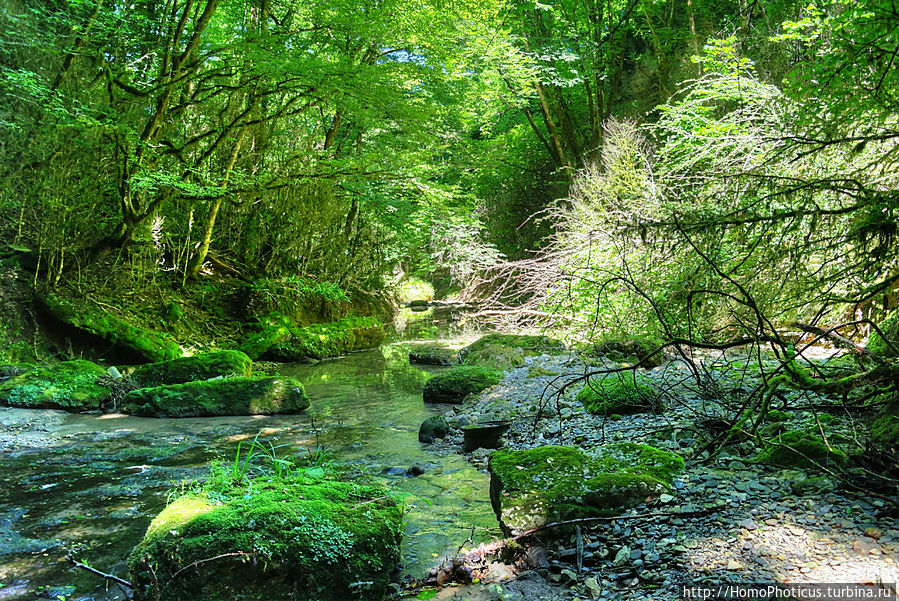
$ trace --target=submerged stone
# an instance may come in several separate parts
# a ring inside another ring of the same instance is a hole
[[[182,355],[181,349],[177,343],[163,335],[132,324],[96,306],[85,303],[76,304],[73,300],[63,298],[50,294],[40,299],[47,311],[60,321],[72,327],[104,339],[144,358],[149,361],[162,361],[176,358]]]
[[[661,410],[662,404],[656,390],[651,384],[649,378],[642,374],[634,372],[622,372],[607,374],[590,380],[578,393],[577,400],[581,402],[589,413],[605,415],[616,414],[630,414]]]
[[[287,377],[235,377],[140,389],[129,392],[124,398],[125,411],[136,415],[151,417],[197,417],[231,415],[284,414],[297,413],[307,408],[310,403],[302,385],[298,380]]]
[[[111,394],[111,388],[97,382],[108,374],[103,367],[86,360],[63,361],[47,367],[33,369],[0,383],[0,403],[11,407],[30,408],[57,409],[73,412],[96,410]]]
[[[142,387],[151,387],[184,383],[221,377],[250,376],[252,367],[252,360],[244,353],[233,350],[225,350],[205,353],[189,357],[183,357],[173,360],[149,364],[136,367],[130,376]]]
[[[499,370],[478,366],[459,366],[436,375],[425,383],[423,391],[424,402],[460,404],[468,394],[477,393],[497,384],[503,376]]]
[[[527,450],[499,450],[491,455],[489,461],[491,503],[504,533],[512,535],[557,521],[616,514],[647,499],[671,491],[672,478],[683,469],[684,463],[680,456],[642,444],[620,443],[602,446],[591,456],[574,447],[545,446]]]
[[[135,601],[197,601],[293,599],[299,601],[380,601],[385,595],[390,574],[398,560],[403,518],[400,506],[382,487],[335,481],[315,481],[298,475],[285,479],[259,477],[241,486],[189,494],[176,499],[152,521],[143,539],[128,557]]]

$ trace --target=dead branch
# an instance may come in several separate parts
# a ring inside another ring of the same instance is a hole
[[[86,571],[105,579],[129,588],[134,588],[130,582],[113,575],[105,573],[79,561],[66,554],[65,558],[72,566]]]

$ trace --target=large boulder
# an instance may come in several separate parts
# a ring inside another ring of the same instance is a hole
[[[621,414],[630,414],[660,410],[662,406],[658,393],[646,376],[635,372],[620,372],[607,374],[589,380],[585,386],[580,390],[576,398],[581,402],[589,413],[602,415]]]
[[[374,317],[348,317],[332,322],[301,327],[294,326],[288,318],[275,314],[268,318],[261,331],[250,336],[239,346],[240,350],[254,359],[262,358],[273,361],[286,362],[295,362],[307,359],[320,359],[337,356],[355,351],[376,348],[385,339],[385,331],[382,323]]]
[[[845,464],[848,459],[847,454],[842,450],[829,445],[815,430],[793,430],[783,433],[766,442],[762,449],[756,457],[757,462],[785,467],[813,467],[817,465]]]
[[[409,359],[410,364],[435,365],[453,365],[458,363],[458,353],[446,348],[430,345],[418,346],[410,350]]]
[[[659,351],[661,344],[658,340],[647,338],[636,338],[621,340],[607,340],[597,343],[589,350],[588,354],[605,357],[615,362],[640,363],[641,367],[650,368],[662,365],[665,361],[665,355],[663,351]]]
[[[131,373],[131,377],[142,387],[151,387],[184,383],[221,377],[250,376],[252,368],[252,360],[244,353],[233,350],[226,350],[205,353],[193,356],[139,366]]]
[[[502,372],[495,369],[478,366],[458,366],[436,375],[426,382],[423,391],[424,402],[460,404],[467,395],[480,392],[498,383],[502,377]]]
[[[196,417],[234,415],[261,415],[297,413],[307,408],[310,403],[301,382],[290,377],[234,377],[138,389],[125,394],[123,401],[125,410],[135,415],[151,417]]]
[[[450,432],[450,427],[446,419],[441,416],[432,416],[425,420],[420,427],[418,436],[419,442],[428,444],[432,443],[437,439],[445,438]]]
[[[72,300],[49,294],[40,298],[41,303],[47,311],[57,319],[73,328],[101,338],[149,361],[163,361],[177,358],[183,355],[180,346],[174,341],[161,334],[151,331],[128,322],[88,302],[77,303]]]
[[[673,477],[684,468],[681,456],[646,445],[631,443],[619,443],[600,447],[592,456],[574,447],[558,446],[545,446],[527,450],[499,450],[491,455],[488,464],[491,502],[504,534],[513,535],[554,522],[580,518],[613,515],[671,489]]]
[[[79,412],[99,409],[102,402],[111,395],[111,387],[102,382],[107,373],[105,368],[85,360],[63,361],[46,367],[32,369],[8,379],[0,384],[0,404],[23,408],[40,408],[59,409],[72,412]]]
[[[519,349],[524,354],[536,354],[541,352],[556,353],[564,351],[564,345],[559,341],[546,336],[538,335],[516,335],[493,333],[481,337],[475,342],[461,350],[459,356],[464,362],[469,355],[475,354],[483,356],[486,349],[506,348]]]
[[[202,491],[178,497],[152,521],[145,536],[128,557],[135,601],[199,601],[292,599],[298,601],[379,601],[384,598],[390,575],[398,560],[402,526],[402,509],[383,487],[328,480],[315,480],[298,474],[284,478],[259,478],[239,485],[206,485]]]

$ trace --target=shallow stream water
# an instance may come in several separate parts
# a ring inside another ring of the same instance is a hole
[[[421,391],[429,373],[441,368],[421,369],[408,363],[408,346],[423,336],[432,337],[448,330],[428,318],[411,322],[405,336],[378,349],[318,363],[285,366],[282,373],[301,379],[313,404],[303,415],[174,419],[139,418],[121,415],[72,415],[50,411],[34,411],[0,408],[0,434],[19,442],[0,455],[0,600],[41,598],[75,600],[108,600],[125,598],[121,590],[81,570],[70,568],[66,555],[128,580],[125,558],[143,534],[152,517],[165,506],[168,494],[186,482],[206,476],[211,460],[233,458],[239,441],[257,436],[278,446],[278,454],[301,456],[323,450],[330,459],[382,478],[390,487],[408,494],[402,556],[403,572],[420,577],[445,554],[452,554],[471,536],[476,543],[500,534],[488,500],[488,479],[457,454],[439,456],[416,440],[421,421],[447,408],[423,404]],[[425,472],[413,477],[406,470],[415,464]]]

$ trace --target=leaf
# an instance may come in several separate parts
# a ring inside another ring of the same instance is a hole
[[[436,596],[440,589],[432,589],[430,590],[425,590],[419,593],[415,599],[424,600],[430,599]]]
[[[322,467],[314,466],[316,467],[305,468],[305,474],[309,477],[315,479],[320,479],[324,477],[325,472]]]

